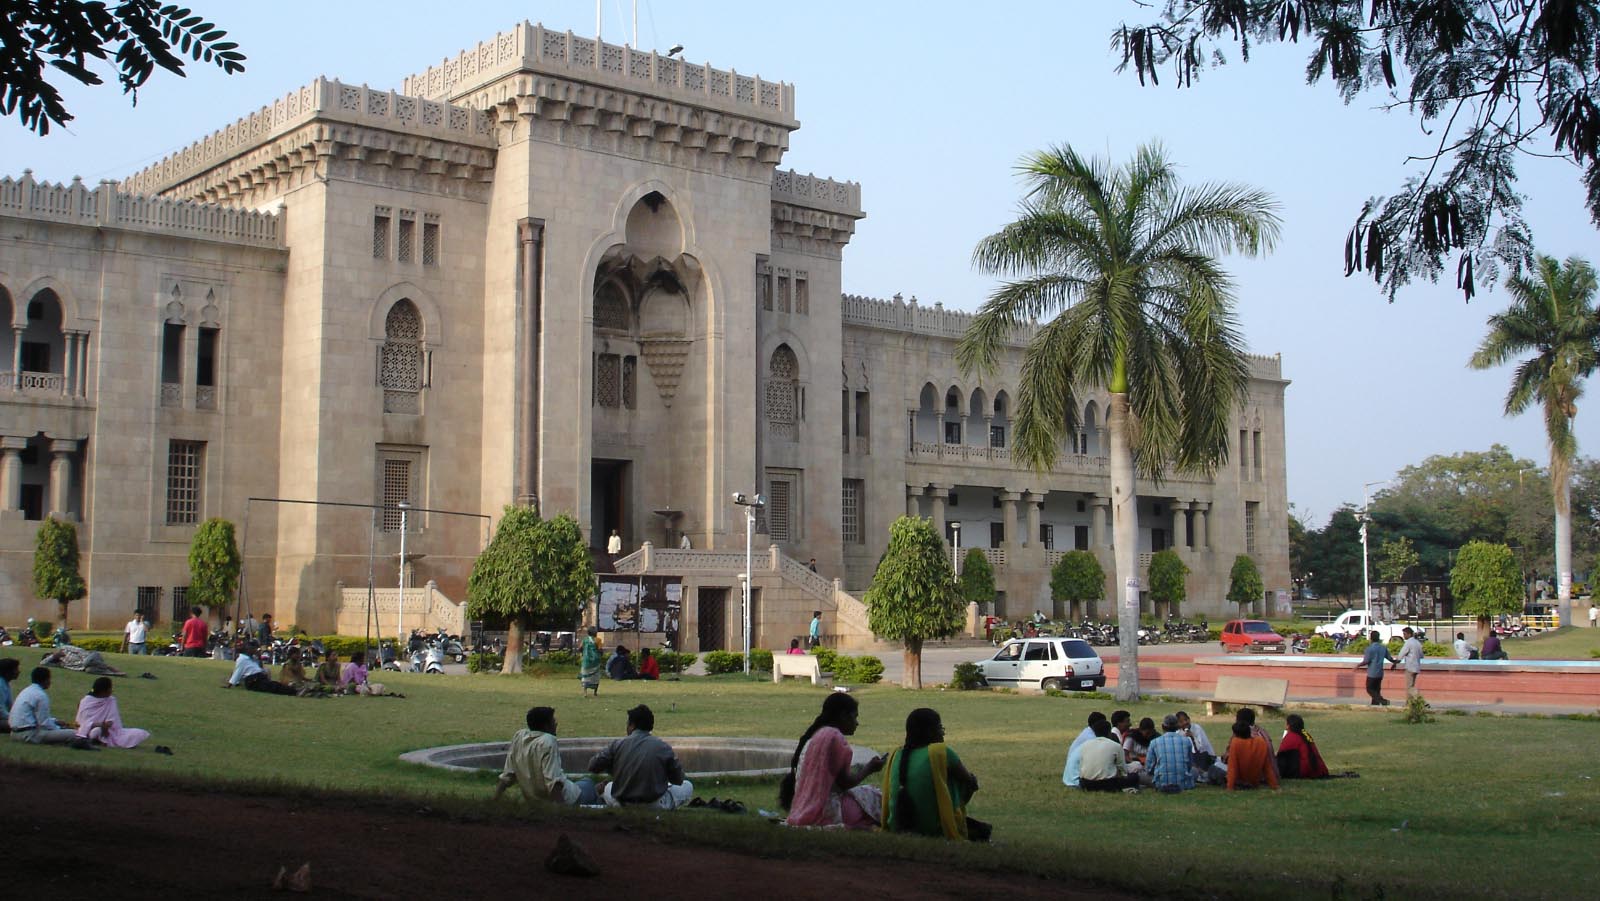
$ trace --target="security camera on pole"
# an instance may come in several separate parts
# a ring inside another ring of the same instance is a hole
[[[742,624],[744,671],[747,675],[750,671],[752,583],[753,536],[757,509],[764,507],[766,498],[760,494],[749,496],[739,492],[733,492],[732,499],[735,504],[746,508],[747,539],[746,546],[746,565],[743,582],[742,601]]]

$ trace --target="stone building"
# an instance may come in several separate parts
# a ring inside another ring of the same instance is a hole
[[[841,256],[863,214],[859,185],[778,169],[796,127],[793,87],[522,23],[383,92],[320,78],[119,183],[55,185],[0,179],[0,311],[12,324],[0,410],[0,619],[51,615],[53,603],[31,597],[31,551],[39,518],[77,519],[89,598],[73,604],[73,625],[117,627],[137,605],[165,624],[184,603],[187,545],[199,521],[218,515],[239,523],[246,561],[243,607],[318,631],[361,626],[372,581],[380,614],[460,625],[466,577],[503,505],[528,502],[577,516],[598,548],[615,528],[628,548],[617,571],[682,576],[684,648],[737,645],[746,522],[731,493],[761,491],[752,613],[757,644],[781,644],[821,608],[828,633],[868,642],[860,600],[893,518],[915,512],[988,554],[998,574],[1000,612],[1016,617],[1048,605],[1048,568],[1066,548],[1093,548],[1110,565],[1101,397],[1087,402],[1083,429],[1047,476],[1008,459],[1017,357],[993,380],[962,376],[952,351],[969,317],[934,305],[842,295]],[[1282,380],[1277,358],[1257,358],[1231,464],[1209,480],[1180,477],[1140,487],[1140,552],[1177,547],[1190,563],[1192,609],[1219,612],[1233,555],[1252,553],[1273,590],[1288,584]],[[414,594],[396,597],[402,536]]]

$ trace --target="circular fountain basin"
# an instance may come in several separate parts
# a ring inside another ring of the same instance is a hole
[[[772,777],[786,774],[796,746],[795,739],[708,737],[674,737],[662,737],[672,747],[688,778],[732,776],[743,777]],[[501,771],[510,742],[501,741],[426,748],[401,755],[401,761],[459,772],[470,772],[482,770]],[[587,771],[589,760],[616,739],[611,737],[558,738],[563,770],[575,773]],[[870,749],[853,745],[853,763],[864,764],[877,755]]]

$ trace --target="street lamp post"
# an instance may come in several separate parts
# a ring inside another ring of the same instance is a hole
[[[1363,503],[1360,516],[1360,539],[1362,547],[1363,589],[1363,609],[1371,612],[1368,554],[1368,525],[1370,520],[1368,492],[1371,486],[1386,484],[1392,480],[1386,479],[1363,483]]]
[[[402,501],[396,505],[400,512],[400,537],[397,615],[397,637],[396,654],[406,639],[403,624],[405,577],[406,547],[406,539],[408,520],[409,503]]]
[[[961,541],[961,523],[958,521],[953,521],[949,524],[953,535],[952,558],[952,566],[955,577],[959,580],[961,559],[960,557]]]
[[[742,626],[744,671],[747,675],[750,671],[752,586],[753,536],[757,509],[764,507],[765,501],[764,496],[757,494],[750,496],[735,491],[732,496],[733,503],[746,508],[746,565],[743,582],[742,615]]]

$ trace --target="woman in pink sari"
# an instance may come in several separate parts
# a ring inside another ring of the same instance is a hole
[[[791,763],[791,770],[780,785],[780,804],[790,811],[784,824],[792,826],[876,829],[881,805],[881,788],[859,783],[882,768],[882,759],[878,756],[865,765],[852,766],[853,752],[845,737],[855,733],[858,723],[858,702],[849,694],[833,693],[825,700],[821,713],[801,738]]]
[[[134,748],[151,736],[147,730],[123,726],[117,701],[113,696],[113,683],[110,677],[100,677],[93,683],[91,691],[80,702],[75,719],[78,724],[76,736],[111,747],[120,748]]]

